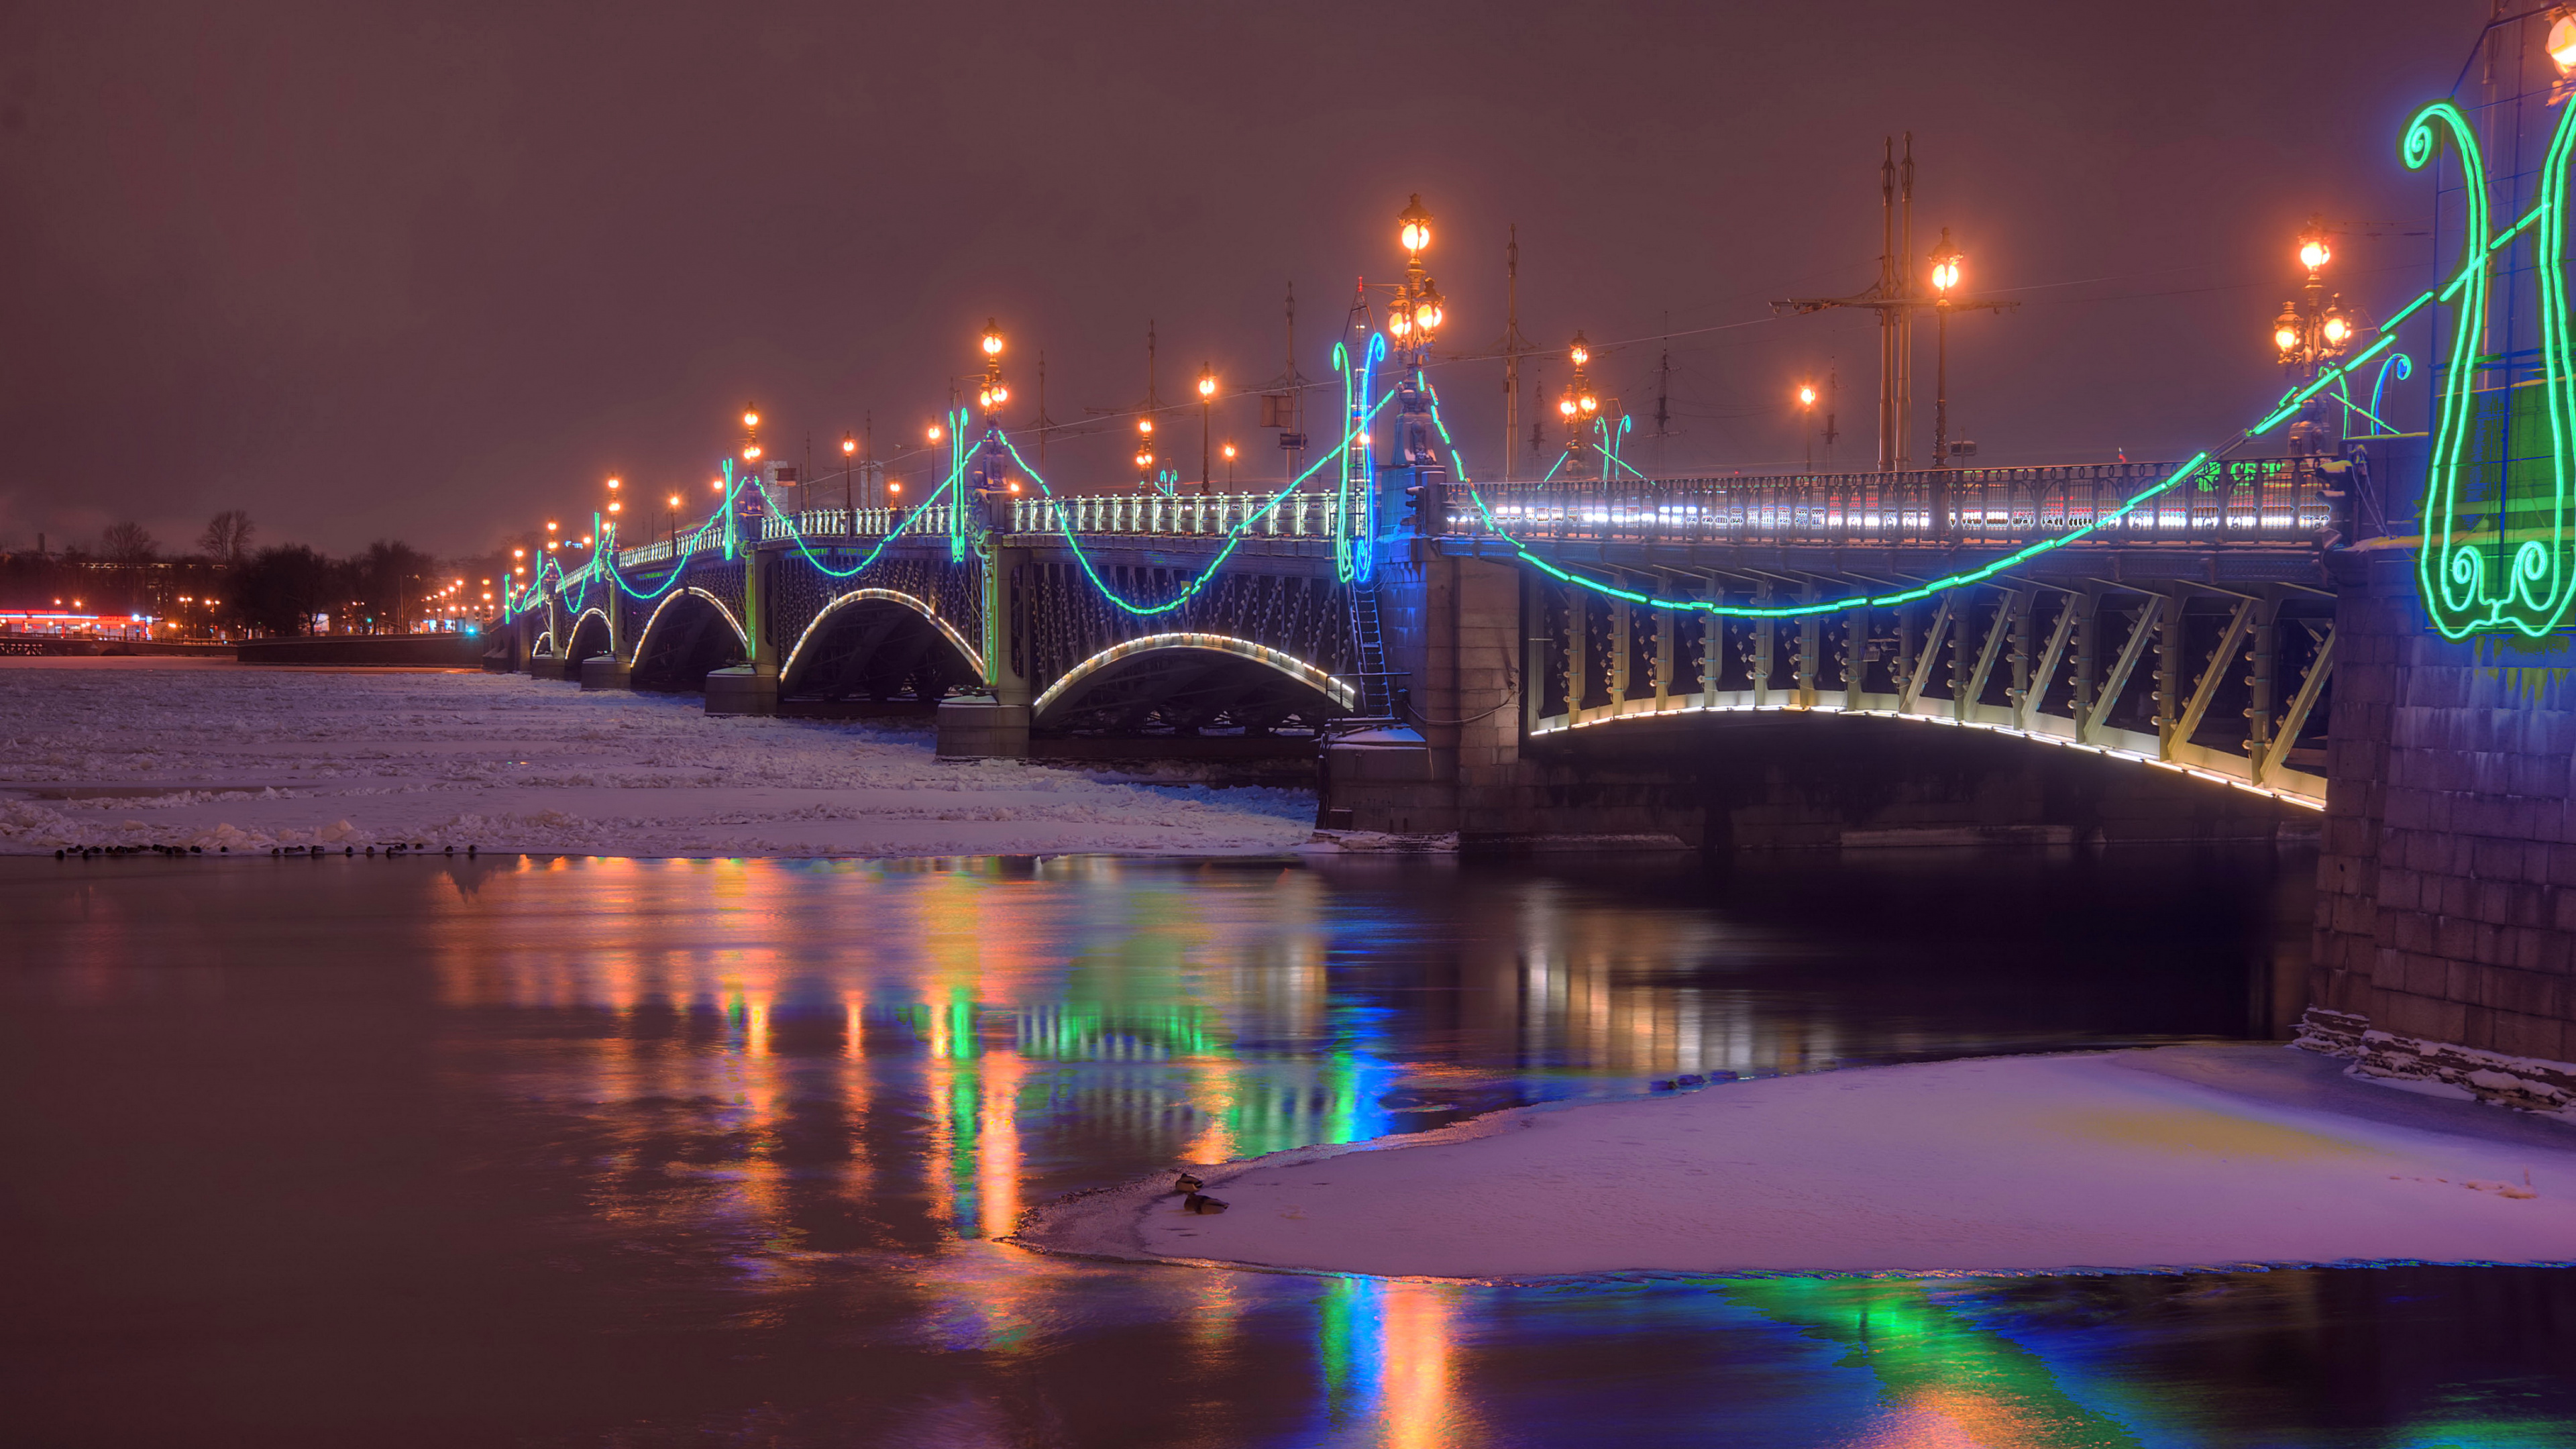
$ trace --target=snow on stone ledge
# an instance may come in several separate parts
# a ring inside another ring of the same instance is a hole
[[[1314,805],[1308,792],[1113,783],[1080,772],[1001,761],[938,761],[926,730],[857,723],[707,717],[696,697],[594,692],[514,675],[422,671],[290,670],[183,659],[13,659],[0,661],[0,853],[45,853],[83,845],[158,844],[258,853],[279,845],[343,848],[400,842],[502,851],[631,856],[925,856],[1081,852],[1227,854],[1284,852],[1309,839]]]
[[[1042,1250],[1400,1276],[1510,1280],[1614,1272],[2038,1272],[2373,1261],[2565,1262],[2576,1259],[2576,1129],[2494,1108],[2392,1094],[2342,1077],[2334,1062],[2257,1044],[1974,1060],[1849,1070],[1730,1083],[1663,1099],[1507,1112],[1434,1135],[1288,1153],[1200,1171],[1208,1193],[1230,1204],[1222,1215],[1185,1214],[1166,1177],[1056,1204],[1030,1215],[1021,1240]]]

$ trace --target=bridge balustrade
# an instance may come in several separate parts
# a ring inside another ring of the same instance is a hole
[[[1340,500],[1332,495],[1302,493],[1291,495],[1271,508],[1272,494],[1181,495],[1175,496],[1124,494],[1013,500],[1011,530],[1024,533],[1069,531],[1077,535],[1136,534],[1193,537],[1222,537],[1240,530],[1254,536],[1329,537],[1340,524]]]
[[[2123,503],[2173,474],[2179,462],[1575,482],[1478,484],[1495,529],[1524,540],[1794,544],[2023,546],[2090,528],[2085,543],[2214,545],[2307,543],[2337,524],[2314,458],[2217,461],[2123,514]],[[1451,532],[1470,536],[1492,532],[1474,505],[1456,498],[1448,514]]]

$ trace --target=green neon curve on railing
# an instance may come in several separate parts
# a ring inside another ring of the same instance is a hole
[[[1152,617],[1177,610],[1189,601],[1223,565],[1255,524],[1270,516],[1310,478],[1327,465],[1342,457],[1349,449],[1356,432],[1346,433],[1340,445],[1320,458],[1227,531],[1217,555],[1199,575],[1183,584],[1174,598],[1159,604],[1139,604],[1123,596],[1102,578],[1070,525],[1068,512],[1058,510],[1056,529],[1095,588],[1114,606],[1137,616]],[[1043,501],[1056,502],[1051,486],[1019,453],[1007,434],[996,429],[995,438],[1038,487]],[[1381,408],[1387,399],[1380,399],[1376,406]]]

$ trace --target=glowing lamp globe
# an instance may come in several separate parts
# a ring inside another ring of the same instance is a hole
[[[981,347],[987,357],[997,357],[1003,350],[1004,340],[993,320],[988,318],[987,328],[981,339]]]
[[[742,416],[742,423],[745,428],[755,428],[759,425],[760,419],[759,414],[754,410],[747,409]]]
[[[1398,216],[1400,225],[1399,240],[1408,252],[1416,254],[1430,246],[1432,216],[1422,206],[1418,194],[1411,194],[1407,207]]]
[[[1798,401],[1802,407],[1812,407],[1818,399],[1817,389],[1811,384],[1803,384],[1798,390]]]
[[[2311,226],[2302,236],[2298,256],[2302,265],[2312,272],[2319,270],[2331,261],[2333,253],[2327,238],[2321,227],[2312,222]]]
[[[2322,324],[2322,333],[2326,342],[2332,345],[2341,345],[2349,337],[2351,329],[2347,320],[2339,313],[2329,313]]]
[[[1203,373],[1197,382],[1197,389],[1200,396],[1204,399],[1212,398],[1217,386],[1216,380],[1210,375]]]
[[[2564,76],[2576,71],[2576,14],[2562,13],[2551,25],[2545,37],[2544,48],[2560,74]]]

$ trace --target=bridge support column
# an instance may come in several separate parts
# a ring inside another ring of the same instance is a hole
[[[2394,550],[2368,558],[2348,553],[2336,618],[2328,793],[2309,1004],[2299,1044],[2358,1059],[2363,1073],[2444,1081],[2508,1106],[2555,1107],[2576,1103],[2576,777],[2576,656],[2565,633],[2527,640],[2513,634],[2450,642],[2432,629],[2419,603],[2413,556]]]
[[[1030,551],[994,542],[983,568],[983,652],[986,694],[940,701],[937,712],[935,753],[947,758],[1025,758],[1028,754],[1034,692],[1028,679],[1027,628],[1021,614]]]
[[[708,672],[704,681],[705,712],[710,715],[776,716],[780,684],[777,648],[769,636],[767,591],[769,566],[779,557],[778,551],[754,548],[745,553],[743,626],[748,637],[745,664]],[[759,525],[756,519],[749,526],[756,531]]]
[[[635,617],[634,606],[612,580],[606,602],[611,634],[611,646],[608,654],[593,656],[580,662],[579,684],[583,691],[631,690],[635,649],[634,634],[643,621]]]

